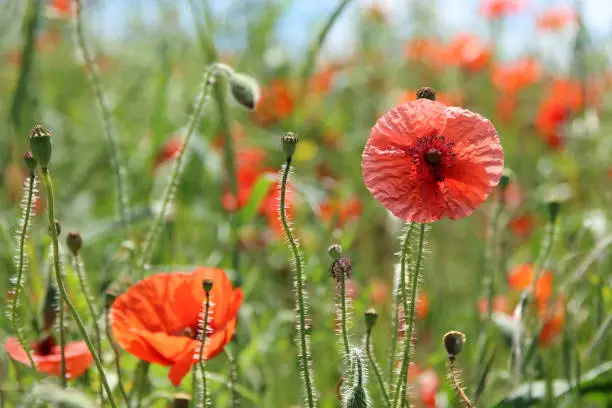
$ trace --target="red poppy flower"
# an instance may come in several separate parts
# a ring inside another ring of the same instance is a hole
[[[564,296],[559,296],[554,302],[552,306],[550,307],[542,305],[540,308],[539,316],[542,323],[542,328],[538,340],[540,345],[545,346],[550,346],[557,336],[563,329],[565,321],[565,314],[566,308]]]
[[[502,94],[498,96],[495,106],[495,114],[496,118],[505,123],[509,123],[512,122],[514,114],[517,108],[518,104],[517,97],[512,94]]]
[[[113,334],[118,344],[128,352],[143,360],[171,367],[169,377],[173,385],[178,386],[193,364],[197,362],[201,342],[197,337],[199,322],[202,316],[205,294],[202,284],[205,279],[213,279],[213,288],[210,295],[212,305],[208,327],[207,343],[204,348],[203,359],[211,359],[221,352],[224,347],[231,339],[235,331],[238,311],[243,299],[243,294],[240,288],[234,289],[224,270],[200,267],[189,273],[178,272],[167,274],[159,274],[148,277],[132,286],[115,300],[110,311]]]
[[[371,293],[370,297],[373,304],[380,305],[385,304],[388,300],[390,295],[390,291],[389,284],[384,280],[379,278],[375,278],[371,280],[370,285],[371,289]]]
[[[60,346],[56,344],[53,338],[49,336],[34,345],[32,355],[37,370],[53,376],[61,377],[61,350]],[[66,376],[67,380],[75,379],[86,372],[88,368],[93,362],[93,357],[84,341],[77,341],[66,344],[65,352],[66,366]],[[4,345],[7,352],[12,359],[28,366],[31,366],[26,353],[16,337],[8,337]]]
[[[543,31],[552,31],[564,28],[576,22],[577,20],[577,15],[575,10],[570,5],[556,5],[542,12],[542,13],[537,19],[536,23],[538,28]]]
[[[534,226],[536,220],[534,216],[530,214],[524,214],[513,218],[509,221],[508,228],[511,234],[517,237],[522,239],[526,238],[530,236],[533,230]]]
[[[173,136],[165,142],[157,152],[153,161],[153,168],[156,169],[161,165],[176,158],[179,155],[184,143],[183,137],[179,136]]]
[[[396,107],[380,118],[373,128],[362,156],[363,177],[367,188],[382,205],[404,221],[426,223],[448,217],[454,220],[467,216],[483,203],[492,189],[496,186],[503,171],[503,151],[495,128],[486,118],[467,110],[456,107],[447,107],[437,102],[426,99],[420,99]]]
[[[322,203],[320,207],[321,216],[325,222],[329,223],[334,220],[336,226],[341,227],[348,221],[360,216],[362,207],[360,200],[356,197],[352,197],[346,200],[330,199]]]
[[[268,86],[262,88],[262,93],[256,109],[252,114],[253,121],[263,127],[271,125],[290,116],[293,112],[294,98],[295,100],[293,89],[287,81],[280,79],[272,81]]]
[[[72,16],[72,7],[71,0],[52,0],[48,6],[49,10],[54,16],[66,18]]]
[[[411,39],[407,42],[404,48],[404,54],[407,59],[414,62],[419,62],[430,67],[440,69],[444,64],[444,59],[443,61],[445,50],[443,44],[438,39],[431,37],[419,37]]]
[[[421,406],[428,408],[436,408],[436,398],[440,385],[440,381],[435,371],[430,368],[422,370],[415,364],[411,364],[408,370],[408,386],[416,385],[416,393],[411,393],[411,397],[420,402]]]
[[[499,313],[508,313],[511,311],[507,300],[505,296],[501,295],[496,295],[493,300],[492,311]],[[478,300],[478,309],[481,316],[487,316],[489,306],[489,302],[487,298],[482,298]]]
[[[491,19],[495,19],[513,13],[519,12],[524,6],[524,0],[483,0],[481,3],[481,12],[484,17]]]
[[[524,290],[530,287],[534,278],[534,273],[533,266],[527,263],[518,265],[511,270],[508,276],[508,282],[511,289],[518,290]],[[552,294],[553,274],[550,270],[543,270],[536,282],[534,296],[540,305],[541,304],[546,303]]]
[[[528,86],[536,83],[541,78],[542,70],[539,62],[532,58],[527,57],[518,60],[513,63],[507,64],[500,64],[495,67],[492,74],[492,79],[493,83],[498,89],[507,94],[513,94]]]
[[[472,72],[478,72],[488,65],[492,58],[492,52],[490,47],[485,44],[474,35],[466,33],[458,33],[453,39],[444,52],[445,58],[445,64],[453,66],[458,66]]]

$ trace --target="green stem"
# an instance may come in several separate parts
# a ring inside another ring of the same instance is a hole
[[[62,387],[67,388],[67,370],[65,352],[66,345],[65,330],[65,325],[64,306],[61,297],[58,299],[59,315],[59,329],[60,345],[61,367],[61,381]]]
[[[94,308],[93,303],[93,299],[90,292],[85,280],[85,276],[82,265],[81,260],[77,253],[74,257],[75,270],[77,274],[79,281],[81,289],[86,300],[87,305],[92,318],[95,335],[96,350],[99,356],[103,355],[102,354],[101,343],[101,333],[97,318],[97,314]],[[103,391],[100,387],[101,399],[103,402]]]
[[[230,375],[229,380],[226,384],[231,396],[230,403],[231,408],[237,407],[240,403],[240,394],[238,393],[237,386],[238,386],[237,381],[238,374],[237,369],[237,363],[235,358],[233,354],[227,345],[223,350],[228,359],[229,364],[230,368]]]
[[[206,300],[205,307],[204,320],[202,325],[201,342],[199,351],[199,355],[198,362],[202,377],[202,386],[201,405],[197,404],[196,406],[206,407],[208,405],[207,402],[208,395],[205,362],[203,358],[203,353],[205,345],[207,338],[207,332],[208,322],[210,307],[210,294],[206,292]],[[193,390],[194,394],[194,401],[196,400],[197,396],[196,390]]]
[[[25,245],[28,234],[28,228],[30,224],[30,219],[36,182],[36,177],[34,172],[32,172],[27,182],[27,196],[25,206],[23,210],[21,230],[19,234],[19,249],[17,267],[17,275],[15,285],[14,297],[11,306],[11,311],[10,318],[13,331],[19,343],[24,350],[26,354],[31,367],[36,370],[36,365],[34,361],[28,345],[26,344],[17,324],[17,313],[19,298],[21,291],[24,269],[25,271]]]
[[[121,395],[125,402],[127,408],[131,407],[130,406],[130,401],[127,393],[123,385],[122,378],[122,372],[120,364],[120,352],[116,344],[112,335],[110,322],[109,309],[105,308],[104,316],[105,326],[105,331],[114,354],[115,359],[114,360],[117,373],[118,385]]]
[[[410,288],[410,298],[407,297],[406,290],[406,266],[409,246],[407,240],[405,240],[402,255],[400,285],[401,285],[403,306],[405,322],[409,325],[404,337],[404,341],[403,358],[393,401],[393,408],[397,407],[400,400],[400,394],[406,394],[401,392],[403,383],[406,385],[408,368],[410,364],[410,352],[416,306],[416,298],[418,283],[418,278],[421,266],[423,255],[423,250],[425,231],[425,224],[421,224],[420,231],[417,258],[415,268],[411,277]],[[406,316],[405,310],[409,310],[408,316]]]
[[[384,400],[386,407],[390,407],[391,403],[389,397],[383,378],[381,374],[380,369],[373,355],[372,347],[371,342],[371,338],[372,330],[367,330],[366,337],[366,352],[371,366],[377,378]]]
[[[311,376],[309,361],[311,360],[310,349],[309,351],[306,329],[306,315],[304,293],[303,259],[297,242],[294,237],[287,220],[286,209],[286,199],[287,181],[291,166],[291,156],[289,156],[283,169],[280,194],[280,218],[294,257],[296,276],[296,290],[298,317],[299,356],[307,403],[308,408],[314,408],[315,404],[315,394]]]
[[[145,269],[148,269],[148,263],[152,254],[155,244],[161,230],[162,223],[164,219],[169,205],[173,198],[181,176],[184,171],[189,143],[199,121],[201,115],[211,87],[213,83],[214,70],[214,66],[210,66],[205,72],[203,80],[198,93],[198,98],[196,102],[194,111],[190,118],[187,128],[183,144],[173,166],[169,181],[163,195],[161,207],[147,234],[140,257],[137,263],[137,267],[140,271],[141,277],[143,277]]]
[[[115,184],[117,203],[117,207],[122,225],[126,233],[127,239],[131,239],[131,234],[129,208],[129,203],[125,179],[125,170],[121,163],[121,158],[117,138],[113,130],[112,117],[110,110],[105,103],[105,99],[97,72],[97,68],[87,47],[83,31],[83,8],[81,0],[73,0],[75,33],[78,45],[83,56],[97,103],[101,112],[103,124],[108,146],[110,151],[111,164],[115,177]]]
[[[341,301],[341,327],[343,343],[345,351],[345,356],[348,357],[350,353],[348,336],[347,323],[347,312],[346,289],[346,277],[344,271],[342,271],[340,279],[341,287],[341,291],[340,295]]]
[[[392,323],[392,329],[389,353],[388,358],[389,382],[393,384],[394,374],[394,367],[396,358],[397,340],[399,328],[399,307],[401,303],[403,289],[400,288],[394,272],[393,280],[394,284],[394,295]],[[411,239],[415,224],[414,223],[410,223],[407,228],[402,246],[402,254],[401,262],[407,262],[407,256],[408,246]]]
[[[108,401],[113,408],[117,408],[113,398],[111,388],[106,377],[101,361],[82,321],[75,307],[69,297],[64,283],[60,265],[58,235],[55,224],[54,207],[54,195],[52,182],[48,168],[42,168],[43,178],[47,193],[49,226],[51,233],[53,249],[53,253],[54,269],[58,287],[61,297],[66,304],[82,335],[93,357],[105,390],[107,394]],[[62,303],[60,299],[60,311],[61,313]]]

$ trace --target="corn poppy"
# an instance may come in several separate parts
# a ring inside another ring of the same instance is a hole
[[[513,94],[518,92],[524,88],[535,83],[541,78],[542,70],[539,62],[532,58],[527,57],[518,60],[512,63],[498,64],[494,69],[492,75],[492,81],[495,86],[505,94]]]
[[[47,6],[50,14],[55,17],[60,18],[69,18],[72,14],[73,10],[71,0],[52,0]]]
[[[408,386],[416,385],[416,392],[411,394],[412,398],[419,401],[422,406],[428,408],[436,408],[436,402],[437,394],[439,390],[440,384],[439,378],[434,370],[430,368],[423,370],[415,363],[408,368]]]
[[[263,87],[261,97],[257,104],[257,109],[251,114],[254,122],[263,127],[268,126],[288,117],[292,114],[294,107],[294,102],[295,98],[293,88],[287,81],[280,79],[272,80],[268,86]]]
[[[112,330],[117,343],[128,352],[143,360],[171,367],[169,374],[169,378],[173,385],[178,386],[193,364],[198,361],[198,353],[201,343],[198,337],[198,329],[202,314],[205,294],[202,284],[205,279],[213,279],[213,286],[210,296],[212,306],[208,328],[207,342],[204,348],[203,358],[208,360],[219,354],[232,337],[235,331],[238,311],[243,299],[243,294],[240,288],[235,289],[223,270],[200,267],[189,273],[180,272],[150,276],[132,286],[115,300],[110,311]]]
[[[536,220],[535,216],[528,213],[514,217],[509,221],[508,226],[510,233],[516,237],[524,239],[530,236],[533,230]]]
[[[510,311],[508,302],[505,296],[501,295],[498,295],[493,298],[492,312],[503,313],[508,314]],[[477,304],[478,310],[481,316],[487,316],[489,307],[489,300],[486,298],[479,299]]]
[[[542,12],[538,17],[536,23],[539,30],[546,31],[553,31],[562,29],[576,22],[577,20],[577,15],[575,10],[570,5],[557,5]]]
[[[345,225],[345,223],[360,216],[362,207],[360,200],[356,197],[351,197],[345,200],[341,200],[332,198],[327,200],[320,205],[320,210],[321,216],[325,222],[329,223],[333,221],[337,227],[341,227]]]
[[[32,355],[37,370],[53,376],[61,377],[61,350],[60,346],[56,344],[53,337],[49,336],[34,344]],[[65,350],[66,368],[66,377],[68,381],[76,378],[85,373],[89,367],[94,362],[93,357],[84,341],[74,341],[66,344]],[[25,365],[30,366],[29,360],[25,351],[18,341],[16,337],[8,337],[4,345],[7,352],[12,359]]]
[[[404,55],[410,62],[418,62],[432,68],[439,69],[444,65],[444,55],[445,49],[443,44],[437,39],[433,37],[416,37],[408,41],[404,47]]]
[[[445,218],[458,219],[469,215],[482,203],[497,184],[503,171],[504,156],[498,135],[493,125],[485,118],[468,110],[456,107],[447,107],[437,102],[426,99],[420,99],[395,107],[379,119],[372,130],[362,156],[363,177],[367,188],[382,205],[404,221],[426,223]]]
[[[566,308],[564,296],[559,296],[550,307],[542,305],[539,310],[539,317],[542,324],[542,328],[539,336],[538,341],[541,346],[547,346],[551,345],[564,326],[565,322],[565,316]]]
[[[490,19],[494,19],[498,18],[514,13],[519,12],[524,6],[524,0],[485,0],[481,2],[481,14],[485,17]]]
[[[451,66],[457,66],[473,73],[480,71],[488,65],[492,59],[492,52],[491,47],[484,43],[474,35],[467,33],[458,33],[446,47],[444,51],[444,63]]]
[[[153,162],[153,168],[156,169],[160,166],[165,163],[173,160],[178,157],[182,148],[183,148],[184,142],[183,137],[176,135],[168,139],[159,149],[156,153]]]
[[[510,272],[508,276],[508,283],[511,289],[518,290],[524,290],[529,288],[534,278],[534,270],[532,265],[528,263],[515,266]],[[553,272],[549,270],[542,271],[535,284],[535,289],[534,296],[540,305],[545,304],[552,294]]]

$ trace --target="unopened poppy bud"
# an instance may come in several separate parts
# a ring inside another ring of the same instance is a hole
[[[281,139],[284,152],[287,157],[291,157],[294,155],[298,141],[298,135],[292,132],[287,132],[282,135]]]
[[[503,193],[512,181],[514,177],[514,174],[511,169],[508,168],[504,168],[502,175],[500,178],[499,183],[499,187]]]
[[[370,308],[364,313],[365,317],[366,327],[368,331],[372,330],[376,323],[378,318],[378,314],[374,308]]]
[[[69,249],[70,249],[74,256],[76,256],[82,247],[83,241],[81,236],[79,232],[69,232],[66,239],[66,243]]]
[[[208,295],[212,289],[213,287],[213,280],[211,279],[204,279],[203,284],[203,288],[206,294]]]
[[[183,393],[176,393],[174,397],[173,404],[173,408],[188,408],[190,403],[191,398],[189,394]]]
[[[417,90],[416,95],[417,99],[428,99],[434,101],[436,100],[436,93],[434,89],[430,87],[422,87]]]
[[[31,152],[28,152],[24,154],[23,158],[26,165],[31,172],[34,172],[36,168],[37,164],[37,163],[33,156]]]
[[[466,341],[466,337],[463,333],[456,331],[450,331],[445,334],[443,338],[443,342],[449,356],[452,359],[461,352],[463,345]]]
[[[54,224],[56,236],[58,238],[61,233],[61,225],[59,221],[60,220],[55,219]],[[49,233],[52,237],[53,236],[53,232],[51,226],[49,226]]]
[[[547,206],[550,219],[551,223],[555,221],[559,213],[561,205],[559,201],[556,201],[552,200],[554,201],[549,201]]]
[[[328,248],[328,252],[331,257],[335,260],[338,260],[342,255],[343,251],[342,247],[338,244],[333,244]]]
[[[29,138],[30,149],[33,157],[40,166],[44,168],[48,167],[51,158],[52,146],[51,134],[41,125],[37,124],[31,131]]]
[[[260,97],[259,87],[256,81],[251,77],[245,74],[239,73],[234,73],[229,78],[230,91],[234,99],[242,106],[250,110],[254,110],[257,103]]]

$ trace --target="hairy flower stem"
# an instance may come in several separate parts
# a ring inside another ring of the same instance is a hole
[[[232,408],[237,407],[240,403],[240,395],[236,389],[238,374],[237,367],[237,363],[235,358],[233,354],[227,345],[223,350],[228,359],[230,372],[229,380],[226,385],[230,393],[230,407]]]
[[[120,391],[121,395],[125,402],[127,408],[130,408],[130,401],[127,393],[123,385],[122,378],[122,372],[120,364],[120,352],[115,342],[112,334],[110,321],[109,310],[108,308],[105,308],[104,317],[105,327],[105,331],[114,354],[114,358],[118,381],[118,387]]]
[[[388,359],[389,378],[388,376],[389,383],[393,383],[395,362],[397,357],[396,355],[398,339],[399,323],[399,309],[402,299],[402,290],[399,286],[399,279],[394,275],[393,279],[394,284],[393,309],[391,338]],[[402,255],[401,262],[408,259],[403,257],[406,252],[407,254],[409,242],[412,238],[412,234],[414,230],[415,224],[411,223],[407,226],[402,247]]]
[[[96,349],[100,357],[102,355],[101,340],[101,333],[100,328],[98,323],[97,314],[94,307],[94,302],[86,282],[85,274],[83,268],[82,262],[79,255],[75,253],[74,260],[75,270],[77,274],[82,292],[86,300],[92,319],[94,329]],[[101,394],[102,394],[102,387],[100,390]],[[103,394],[101,396],[103,402]]]
[[[463,402],[466,408],[472,408],[473,406],[469,398],[465,393],[460,381],[458,371],[455,366],[455,357],[449,357],[449,377],[452,383],[452,387],[454,388],[458,395],[458,396]]]
[[[105,375],[101,360],[85,327],[75,307],[69,297],[63,279],[60,262],[58,236],[55,222],[54,209],[54,195],[52,182],[48,168],[44,167],[42,169],[43,178],[47,193],[49,226],[51,233],[53,252],[54,269],[58,287],[61,297],[66,304],[73,318],[77,324],[86,343],[93,357],[105,390],[107,394],[108,401],[112,408],[116,408],[111,389],[107,379]],[[60,300],[60,313],[63,304]]]
[[[298,315],[298,330],[299,354],[302,378],[304,383],[306,401],[308,408],[314,408],[316,402],[313,381],[311,377],[310,364],[311,357],[310,353],[308,335],[306,332],[306,311],[304,295],[304,285],[305,281],[303,268],[304,268],[301,251],[288,223],[286,212],[286,198],[287,182],[291,166],[292,157],[288,156],[284,167],[282,171],[282,177],[280,189],[280,215],[281,221],[292,251],[295,265],[296,279],[295,278],[297,307]]]
[[[342,339],[344,348],[345,356],[348,357],[350,352],[348,335],[347,324],[347,310],[346,287],[346,278],[345,273],[340,273],[340,289],[341,311],[341,325]]]
[[[385,403],[385,407],[390,407],[391,403],[380,369],[374,357],[371,342],[372,329],[368,329],[366,333],[366,351],[370,364],[377,378],[383,397]]]
[[[65,314],[64,305],[61,298],[58,299],[59,315],[59,327],[60,349],[61,375],[61,383],[63,388],[67,388],[67,371],[65,351],[66,346],[65,327]]]
[[[14,334],[26,354],[31,367],[36,369],[36,365],[31,354],[29,346],[25,342],[17,322],[17,312],[20,294],[23,283],[23,275],[25,268],[25,245],[31,220],[32,207],[35,189],[36,189],[36,177],[34,172],[31,172],[28,180],[26,180],[26,194],[25,205],[22,209],[22,221],[21,230],[19,233],[19,249],[17,263],[17,273],[14,292],[11,307],[10,320]]]
[[[115,187],[118,213],[127,239],[131,239],[130,217],[128,193],[127,192],[125,170],[123,166],[117,138],[114,132],[112,121],[112,115],[109,108],[106,104],[105,99],[97,72],[97,68],[91,55],[87,47],[83,30],[83,9],[82,0],[72,0],[74,12],[74,20],[75,34],[78,46],[84,59],[96,100],[101,113],[103,124],[108,146],[110,151],[110,161],[115,177]]]
[[[147,268],[148,270],[148,263],[152,255],[153,250],[161,230],[162,223],[166,215],[169,205],[173,198],[186,164],[186,153],[188,149],[190,141],[199,121],[211,87],[214,82],[214,65],[206,69],[198,94],[194,110],[190,118],[187,128],[184,141],[178,156],[174,162],[170,178],[163,195],[161,207],[148,232],[137,265],[142,279]]]
[[[408,368],[410,364],[410,353],[416,306],[416,298],[419,274],[423,257],[423,252],[425,232],[425,225],[421,223],[417,256],[415,267],[411,277],[410,288],[410,298],[408,298],[406,291],[406,268],[409,245],[405,238],[402,254],[400,283],[402,294],[403,307],[405,319],[405,324],[407,323],[408,327],[404,337],[403,353],[403,357],[395,391],[395,395],[393,401],[393,408],[397,407],[400,400],[400,394],[406,395],[401,391],[406,387]],[[409,310],[409,314],[406,316],[405,310]]]
[[[197,398],[197,387],[194,387],[193,394],[194,392],[193,400],[196,401],[196,407],[204,408],[204,407],[208,406],[208,396],[206,372],[205,364],[206,360],[202,358],[207,338],[208,321],[210,308],[210,294],[206,293],[204,320],[202,324],[202,328],[201,341],[198,358],[198,365],[202,376],[201,387],[202,385],[200,399]]]

